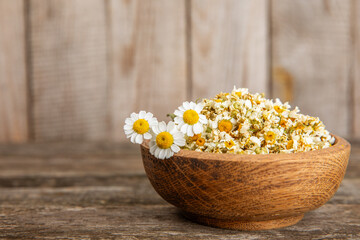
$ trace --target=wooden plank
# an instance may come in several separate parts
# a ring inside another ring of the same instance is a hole
[[[348,137],[350,130],[350,109],[349,104],[350,100],[349,75],[351,50],[350,33],[350,15],[351,7],[350,0],[317,0],[309,2],[298,0],[281,0],[272,2],[271,14],[272,50],[273,92],[273,97],[279,97],[285,100],[291,100],[291,104],[299,106],[302,112],[310,115],[317,116],[324,122],[328,130],[341,136]]]
[[[268,67],[269,63],[268,44],[269,39],[268,32],[268,1],[264,0],[246,1],[232,0],[220,1],[214,0],[210,1],[198,0],[193,0],[191,6],[191,36],[193,89],[192,90],[192,95],[194,99],[201,97],[211,97],[220,92],[228,92],[232,90],[234,85],[248,88],[253,92],[260,92],[269,93],[268,84]]]
[[[360,216],[360,205],[327,205],[315,211],[308,213],[297,225],[281,229],[251,232],[212,228],[193,223],[186,219],[173,207],[166,205],[142,205],[124,206],[120,203],[114,206],[108,205],[92,207],[78,205],[56,206],[2,206],[0,219],[2,223],[0,237],[5,238],[30,239],[42,238],[51,239],[67,238],[76,239],[149,239],[157,240],[206,239],[235,239],[239,240],[250,239],[298,239],[302,240],[311,238],[312,239],[360,239],[358,220]]]
[[[203,226],[185,219],[177,209],[160,199],[154,199],[154,194],[142,202],[125,187],[108,186],[99,188],[90,187],[76,188],[35,189],[20,189],[16,191],[1,189],[5,194],[1,196],[0,220],[1,224],[0,238],[46,238],[53,239],[57,238],[90,239],[112,238],[121,239],[249,239],[309,239],[309,235],[314,239],[359,239],[360,235],[359,228],[360,204],[327,204],[320,208],[305,215],[304,219],[295,225],[281,229],[251,232],[220,229]],[[133,202],[125,197],[138,200]]]
[[[104,0],[91,0],[87,1],[77,0],[30,0],[31,45],[33,94],[34,106],[34,132],[36,140],[67,140],[71,139],[84,140],[102,140],[106,138],[107,130],[106,122],[107,90],[107,83],[106,56],[107,52],[106,43],[106,22]]]
[[[360,5],[359,1],[353,1],[353,13],[352,17],[353,31],[354,40],[353,59],[353,74],[352,78],[353,84],[352,92],[354,108],[353,107],[354,113],[352,117],[352,121],[353,132],[352,137],[356,139],[360,140]]]
[[[277,239],[306,239],[310,237],[318,239],[359,239],[360,197],[360,180],[358,171],[350,178],[344,179],[338,191],[330,201],[320,208],[306,214],[303,220],[293,226],[281,229],[252,232],[243,232],[206,227],[192,222],[184,218],[176,208],[168,204],[157,194],[144,174],[135,169],[141,165],[130,162],[140,162],[138,152],[132,153],[118,147],[114,144],[98,145],[81,143],[70,145],[69,143],[43,144],[36,144],[13,146],[6,150],[0,146],[0,238],[24,238],[28,239],[39,238],[57,239],[61,238],[84,239],[110,238],[125,239]],[[354,144],[350,162],[360,163],[360,148]],[[21,150],[20,146],[26,150]]]
[[[92,182],[113,181],[123,174],[127,175],[132,174],[134,175],[145,174],[139,149],[135,152],[125,152],[111,151],[108,153],[97,152],[91,150],[82,154],[75,152],[65,152],[65,154],[60,154],[54,155],[49,152],[38,156],[36,148],[32,153],[29,151],[23,151],[24,154],[29,153],[29,156],[14,155],[0,156],[0,186],[32,186],[39,185],[43,186],[57,182],[56,185],[61,186],[58,183],[62,182],[68,184],[77,179],[75,182],[84,182],[80,178],[84,177]]]
[[[17,179],[21,179],[22,185],[26,185],[26,179],[33,178],[39,176],[47,178],[52,176],[56,178],[69,177],[84,176],[88,175],[94,177],[98,176],[102,177],[107,174],[111,177],[126,173],[131,174],[143,174],[144,172],[139,146],[135,145],[121,145],[113,143],[37,143],[33,144],[9,145],[0,145],[0,177]],[[360,178],[360,149],[359,145],[353,144],[349,162],[346,173],[346,178]]]
[[[185,32],[185,12],[184,1],[153,0],[143,1],[125,1],[111,0],[108,7],[110,19],[109,32],[110,49],[109,47],[111,80],[110,87],[110,140],[124,140],[123,126],[125,118],[129,116],[131,112],[142,110],[151,111],[160,120],[168,119],[165,114],[173,112],[186,98],[186,65]]]
[[[140,157],[140,149],[139,145],[128,143],[121,144],[113,142],[82,142],[37,142],[22,144],[0,144],[0,157],[14,157],[37,158],[64,157],[109,157],[113,156],[116,157],[124,155],[133,155],[135,154]]]
[[[0,142],[24,142],[28,140],[28,125],[27,118],[28,114],[27,103],[27,90],[25,40],[24,4],[23,0],[16,0],[12,1],[0,0]]]
[[[0,176],[0,187],[1,191],[0,202],[7,202],[13,204],[24,204],[27,200],[27,195],[31,192],[31,199],[36,201],[37,205],[53,205],[54,203],[48,198],[41,199],[46,195],[50,197],[54,195],[54,201],[64,204],[76,204],[94,206],[96,200],[106,198],[106,194],[110,196],[117,195],[118,200],[122,199],[122,203],[131,204],[139,203],[144,204],[163,204],[166,202],[155,191],[145,174],[126,172],[124,168],[116,168],[121,170],[117,173],[113,171],[107,174],[102,171],[98,173],[92,173],[89,171],[84,171],[74,170],[80,173],[79,175],[74,174],[67,174],[63,171],[47,173],[38,172],[33,174],[25,173],[25,175],[11,176]],[[325,204],[331,204],[335,205],[342,204],[356,204],[360,205],[360,190],[358,187],[360,183],[360,178],[354,178],[352,179],[344,179],[335,195]],[[85,203],[84,199],[80,198],[79,193],[87,193],[94,192],[92,199],[88,199]],[[95,196],[100,192],[105,192],[103,196]],[[55,197],[58,193],[63,193],[61,196]]]

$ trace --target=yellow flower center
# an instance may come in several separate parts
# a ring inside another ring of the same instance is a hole
[[[304,125],[300,123],[298,123],[296,127],[296,130],[303,130],[304,129]]]
[[[135,121],[133,125],[133,130],[139,134],[143,134],[149,131],[149,123],[144,119],[139,119]]]
[[[280,124],[281,126],[285,128],[286,126],[287,121],[283,119],[281,119]]]
[[[156,143],[158,147],[162,149],[166,149],[170,148],[174,141],[173,136],[168,132],[162,132],[158,134],[156,138]]]
[[[276,135],[275,134],[273,131],[268,131],[264,137],[266,141],[273,141],[274,140]]]
[[[243,93],[239,92],[234,93],[240,98],[242,95],[242,94]]]
[[[229,133],[232,129],[232,125],[231,121],[227,120],[221,120],[218,125],[218,129],[221,131],[223,131]]]
[[[196,140],[196,144],[199,146],[203,146],[205,142],[205,139],[201,137]]]
[[[231,148],[236,144],[231,140],[226,142],[225,141],[225,146],[230,149]]]
[[[275,105],[274,108],[276,112],[281,113],[285,110],[283,109],[279,106]]]
[[[289,149],[293,147],[293,140],[289,140],[286,146],[287,149]]]
[[[190,125],[193,125],[198,122],[199,118],[199,117],[198,113],[194,110],[190,109],[191,110],[186,110],[183,115],[184,122]]]
[[[196,134],[192,137],[189,138],[193,141],[195,141],[201,137],[201,134]]]

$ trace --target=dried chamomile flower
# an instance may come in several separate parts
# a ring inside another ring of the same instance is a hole
[[[182,132],[186,133],[186,143],[183,148],[197,151],[219,153],[254,154],[283,153],[288,153],[301,152],[325,148],[331,146],[335,140],[325,128],[324,124],[317,118],[301,114],[297,106],[293,111],[288,103],[282,103],[279,99],[271,100],[265,98],[263,94],[252,94],[245,88],[234,88],[231,93],[221,93],[210,99],[203,99],[199,104],[203,107],[196,107],[195,103],[191,104],[186,102],[175,113],[178,117],[177,123]],[[195,111],[191,117],[185,117],[185,112],[190,109]],[[201,132],[199,126],[194,126],[195,122],[202,125]],[[200,121],[200,116],[204,116],[203,121]],[[187,126],[193,126],[190,131]]]

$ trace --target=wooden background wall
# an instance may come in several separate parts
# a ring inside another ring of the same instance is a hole
[[[166,119],[165,114],[173,111],[183,100],[211,96],[221,91],[230,91],[234,85],[249,88],[254,92],[265,92],[268,97],[277,97],[299,107],[305,113],[319,116],[331,131],[351,139],[360,139],[360,0],[315,0],[311,1],[295,0],[151,0],[0,0],[0,143],[69,140],[124,141],[123,126],[124,119],[132,112],[142,109],[154,112],[159,119]]]

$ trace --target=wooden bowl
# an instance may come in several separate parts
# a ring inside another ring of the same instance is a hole
[[[335,136],[336,140],[335,144],[329,148],[301,153],[256,155],[246,155],[207,153],[198,152],[186,150],[182,150],[169,159],[163,160],[158,159],[151,155],[147,143],[141,144],[141,151],[146,174],[157,193],[168,202],[181,209],[186,217],[196,222],[215,227],[243,230],[257,230],[277,228],[293,225],[302,219],[305,213],[323,205],[332,197],[338,188],[345,174],[351,147],[349,143],[341,137]]]

